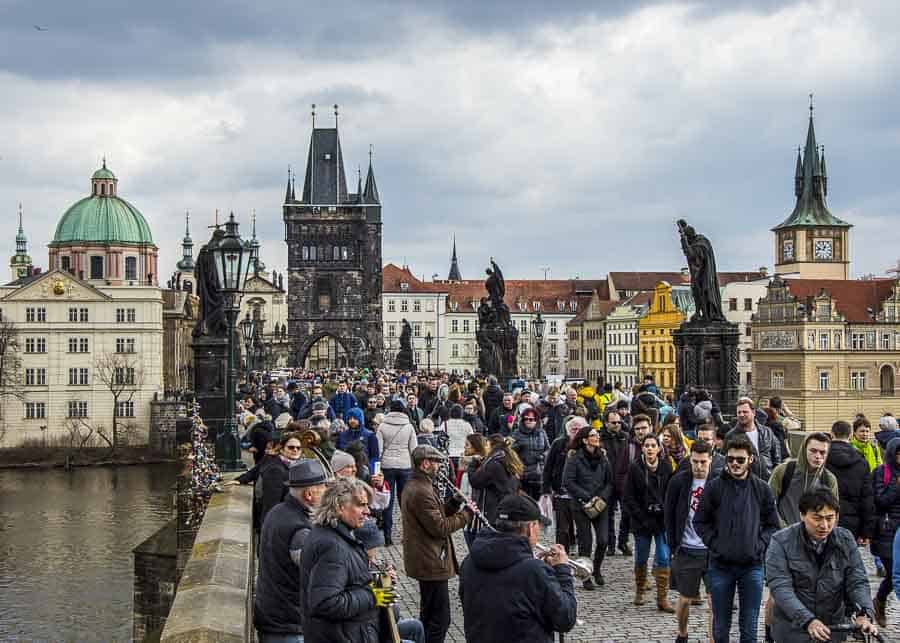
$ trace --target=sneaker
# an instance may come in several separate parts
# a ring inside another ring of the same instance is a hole
[[[593,580],[594,579],[589,578],[583,581],[583,589],[590,591],[596,590],[596,586]]]
[[[629,547],[628,543],[624,543],[618,547],[619,551],[625,556],[632,556],[633,552],[631,548]]]
[[[614,545],[609,545],[607,549],[607,556],[615,556],[616,554],[616,549]]]

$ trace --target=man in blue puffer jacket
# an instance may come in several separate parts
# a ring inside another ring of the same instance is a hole
[[[346,411],[344,417],[349,429],[338,434],[336,448],[345,452],[348,444],[360,440],[366,449],[369,461],[369,470],[371,475],[375,473],[375,464],[380,458],[377,436],[371,431],[364,427],[364,415],[362,409],[355,407]]]
[[[337,417],[344,417],[349,409],[358,407],[358,403],[356,397],[348,391],[348,386],[346,382],[339,382],[335,395],[329,400],[329,404]]]

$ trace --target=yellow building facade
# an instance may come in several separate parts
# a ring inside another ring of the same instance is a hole
[[[649,374],[653,375],[655,382],[661,393],[665,394],[669,393],[674,394],[674,388],[676,384],[675,349],[671,333],[680,327],[685,320],[685,314],[675,306],[672,297],[673,286],[663,280],[655,286],[648,313],[639,320],[639,350],[641,375]]]

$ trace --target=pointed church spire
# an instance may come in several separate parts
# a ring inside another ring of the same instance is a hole
[[[256,212],[254,208],[251,214],[252,234],[250,242],[251,254],[250,260],[253,265],[253,271],[255,275],[265,270],[265,264],[260,259],[260,242],[257,237],[256,230]]]
[[[380,204],[380,199],[374,174],[373,163],[373,146],[370,144],[369,155],[369,163],[364,192],[364,202],[368,204]]]
[[[358,181],[356,197],[355,202],[359,204],[363,203],[363,187],[361,175],[361,169],[359,165],[357,168],[358,177]]]
[[[19,203],[18,214],[18,228],[16,238],[16,250],[17,254],[27,254],[27,238],[25,235],[23,227],[23,208],[22,203]]]
[[[23,213],[22,204],[19,202],[18,213],[18,229],[16,237],[16,253],[10,260],[10,274],[13,281],[31,275],[33,270],[31,257],[27,253],[27,239],[24,232],[22,220],[23,220]]]
[[[285,197],[285,203],[288,203],[292,201],[292,172],[290,164],[288,167],[288,174],[286,190]]]
[[[450,270],[448,276],[448,281],[462,281],[460,270],[458,264],[456,244],[455,233],[453,239],[453,245],[451,263]]]
[[[295,174],[291,172],[290,183],[290,194],[291,202],[296,202],[295,187]]]
[[[819,226],[850,227],[850,225],[834,216],[826,206],[827,182],[824,160],[824,153],[817,144],[814,123],[814,104],[810,93],[809,116],[807,134],[801,162],[801,158],[798,154],[795,182],[796,205],[791,215],[773,230],[799,226]]]
[[[176,266],[179,271],[188,272],[192,272],[194,269],[194,263],[192,254],[193,242],[189,230],[190,214],[186,209],[185,214],[185,235],[182,242],[183,255],[181,260],[177,262]]]

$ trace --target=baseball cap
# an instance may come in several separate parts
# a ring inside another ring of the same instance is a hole
[[[498,506],[498,519],[514,522],[520,522],[539,521],[542,526],[549,526],[552,522],[542,515],[539,507],[536,502],[527,496],[519,495],[508,495],[501,500]]]

